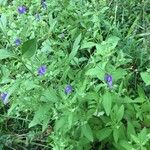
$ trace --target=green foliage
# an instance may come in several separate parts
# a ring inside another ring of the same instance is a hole
[[[0,60],[13,57],[15,56],[12,52],[7,50],[8,49],[0,49]]]
[[[31,1],[27,0],[19,1],[0,0],[0,34],[1,38],[0,45],[0,97],[1,101],[0,106],[0,149],[24,149],[85,150],[148,150],[150,146],[150,62],[149,56],[150,52],[149,36],[150,26],[149,28],[150,21],[149,8],[150,4],[149,0],[128,0],[124,1],[120,0],[115,1],[103,0],[66,0],[62,1],[58,0],[45,1],[46,7],[43,7],[40,0]],[[23,14],[18,13],[18,6],[26,6],[27,12]],[[4,105],[4,93],[8,93],[8,104]],[[16,39],[20,39],[21,43],[15,44]],[[106,78],[109,74],[112,78]],[[67,89],[70,85],[72,89]],[[41,69],[44,65],[45,70]]]
[[[29,40],[23,43],[22,48],[22,54],[23,56],[28,58],[32,57],[35,53],[37,49],[37,43],[36,39],[33,39]]]

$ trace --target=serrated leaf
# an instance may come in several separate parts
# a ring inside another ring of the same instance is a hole
[[[90,126],[88,125],[90,124],[85,124],[81,127],[83,135],[90,141],[93,141],[93,133]]]
[[[72,50],[69,56],[69,61],[73,59],[77,53],[78,50],[80,46],[79,45],[79,44],[81,40],[81,36],[82,38],[81,34],[75,39]]]
[[[146,72],[142,72],[141,75],[142,79],[146,84],[146,86],[150,85],[150,73]]]
[[[0,49],[0,60],[8,58],[15,57],[15,56],[12,52],[5,49]]]
[[[103,96],[103,99],[102,104],[107,115],[108,117],[111,111],[112,103],[112,97],[110,92],[106,92]]]
[[[37,40],[36,39],[33,39],[29,40],[23,43],[22,48],[22,53],[24,57],[28,58],[32,57],[35,53],[37,49]]]
[[[112,132],[112,129],[108,127],[102,129],[98,131],[97,130],[96,136],[99,140],[100,141],[101,141],[109,137]]]

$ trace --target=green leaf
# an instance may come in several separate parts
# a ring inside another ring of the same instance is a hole
[[[43,121],[42,127],[42,131],[43,133],[48,126],[48,122],[49,124],[50,117],[45,117]]]
[[[124,77],[127,73],[125,69],[119,68],[112,73],[113,79],[115,81],[120,80],[118,79],[124,78]]]
[[[53,19],[53,16],[51,12],[49,15],[49,26],[50,24],[49,32],[52,32],[53,31],[55,26],[56,26],[57,22],[57,19]]]
[[[141,143],[140,142],[139,138],[137,136],[133,135],[131,135],[131,139],[137,144]]]
[[[45,40],[42,44],[42,46],[41,51],[45,53],[49,53],[53,51],[52,46],[51,48],[51,43],[49,39]]]
[[[136,135],[134,127],[131,122],[128,122],[127,127],[127,134],[130,139],[131,137],[131,135]]]
[[[150,73],[146,72],[142,72],[141,75],[142,79],[146,84],[146,86],[150,85]]]
[[[74,117],[74,116],[73,112],[69,112],[68,117],[68,129],[71,129],[73,123]]]
[[[67,119],[67,117],[65,116],[60,117],[57,121],[56,119],[55,127],[56,131],[57,131],[62,128],[63,130],[65,123],[66,125]]]
[[[90,126],[88,125],[90,124],[85,124],[81,127],[83,135],[90,141],[93,141],[93,133]]]
[[[108,117],[111,111],[112,103],[112,98],[111,93],[107,91],[103,96],[103,99],[102,104],[104,108],[107,115]]]
[[[105,69],[105,67],[107,63],[108,62],[101,62],[103,63],[98,63],[96,66],[96,67],[89,69],[86,73],[86,75],[93,77],[97,77],[99,79],[104,82],[105,72],[106,74]]]
[[[15,56],[12,52],[5,49],[0,49],[0,60],[8,58],[15,57]]]
[[[58,99],[58,98],[55,91],[52,87],[49,87],[49,88],[45,90],[42,94],[41,100],[44,101],[56,102]]]
[[[130,145],[127,141],[123,140],[119,142],[120,145],[127,150],[134,150],[131,144]]]
[[[113,131],[114,142],[115,141],[117,144],[119,137],[119,129],[118,128],[114,128]]]
[[[23,42],[22,49],[22,53],[24,57],[28,58],[32,57],[35,53],[37,49],[37,40],[36,39],[32,39],[30,40],[29,40],[24,43]]]
[[[50,109],[49,105],[45,104],[41,106],[40,105],[39,110],[38,108],[34,115],[33,120],[30,122],[29,127],[30,128],[38,124],[42,124],[42,122],[48,120],[49,116],[48,113],[51,108]]]
[[[140,96],[143,100],[146,96],[145,95],[144,89],[140,86],[138,84],[138,92],[139,98]]]
[[[94,47],[96,44],[97,43],[91,42],[86,42],[86,41],[81,45],[81,49],[85,49]]]
[[[95,68],[89,69],[86,73],[87,76],[96,77],[102,81],[104,81],[105,71],[100,68],[97,66]]]
[[[80,47],[79,44],[81,40],[81,36],[82,38],[81,33],[75,40],[75,42],[74,42],[72,50],[69,56],[69,61],[71,61],[75,56],[76,55],[79,48]]]
[[[104,56],[111,53],[112,50],[115,49],[115,48],[117,45],[119,41],[119,38],[115,36],[111,36],[113,37],[109,37],[105,42],[104,40],[101,44],[97,44],[96,46],[97,52],[97,54],[103,55],[101,56]]]
[[[121,121],[122,117],[123,119],[124,111],[124,105],[122,105],[119,109],[116,115],[118,117],[116,118],[118,122]]]
[[[4,32],[5,32],[7,24],[7,19],[5,14],[1,14],[0,21],[0,27],[3,31]]]
[[[145,143],[147,140],[147,131],[145,127],[144,127],[140,133],[139,132],[138,137],[141,143]]]
[[[97,130],[96,136],[99,140],[100,141],[104,140],[104,139],[109,137],[112,132],[112,129],[108,127],[102,129],[98,131]]]

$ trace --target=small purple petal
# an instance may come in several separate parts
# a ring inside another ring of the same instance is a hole
[[[4,104],[6,105],[8,103],[8,99],[9,95],[6,93],[2,93],[1,96],[1,98]]]
[[[47,69],[46,70],[46,66],[42,65],[44,66],[41,66],[38,70],[38,75],[41,76],[45,74]]]
[[[105,81],[107,82],[109,88],[112,88],[112,82],[113,84],[112,80],[113,82],[112,76],[107,74],[105,77]]]
[[[16,39],[14,43],[15,43],[16,46],[19,46],[21,44],[21,40],[20,39]]]
[[[65,93],[68,94],[70,94],[72,91],[73,90],[71,85],[67,85],[65,89]]]
[[[18,12],[19,14],[23,14],[26,13],[27,10],[25,6],[19,6],[18,8]]]
[[[112,81],[112,76],[110,75],[106,75],[105,78],[106,82],[108,82]]]

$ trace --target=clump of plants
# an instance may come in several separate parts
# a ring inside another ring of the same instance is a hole
[[[131,0],[122,1],[120,0],[113,1],[103,0],[98,1],[92,0],[84,0],[80,1],[74,0],[46,0],[23,1],[15,0],[5,0],[0,2],[0,34],[1,38],[0,45],[0,96],[1,100],[0,107],[0,149],[35,149],[74,150],[147,150],[150,148],[150,59],[149,55],[150,51],[150,28],[149,1]]]

